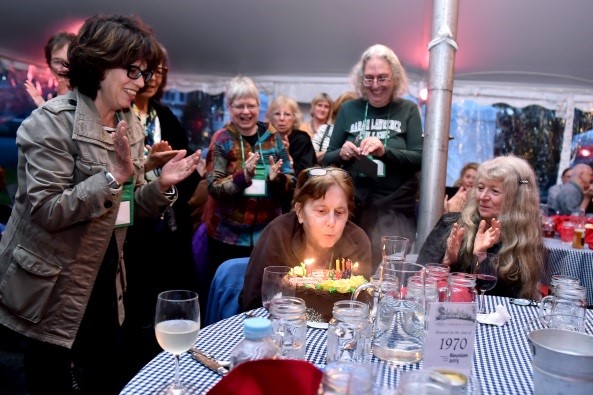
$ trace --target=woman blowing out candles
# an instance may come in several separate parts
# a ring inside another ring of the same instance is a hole
[[[245,277],[243,290],[240,301],[244,310],[260,307],[262,275],[265,267],[269,265],[281,265],[293,268],[308,259],[314,259],[315,268],[326,269],[329,263],[341,258],[360,263],[355,272],[368,278],[371,273],[371,249],[369,239],[363,230],[349,220],[354,206],[354,189],[352,181],[348,173],[341,169],[332,167],[325,168],[313,167],[302,171],[299,175],[293,201],[293,210],[273,220],[263,231],[251,254]]]
[[[502,156],[482,163],[478,168],[473,187],[470,191],[467,203],[461,213],[451,213],[443,215],[427,238],[419,254],[417,262],[422,264],[440,262],[451,266],[451,271],[469,271],[473,253],[484,252],[497,253],[499,257],[498,282],[490,294],[502,296],[539,299],[538,282],[542,279],[544,266],[544,246],[540,227],[539,194],[533,170],[525,160],[514,156]]]

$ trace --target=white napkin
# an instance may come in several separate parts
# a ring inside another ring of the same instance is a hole
[[[510,321],[511,317],[507,310],[505,306],[499,304],[496,307],[496,311],[492,313],[484,314],[477,313],[476,320],[481,323],[486,324],[501,326]]]

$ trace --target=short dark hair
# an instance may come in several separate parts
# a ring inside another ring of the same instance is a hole
[[[130,17],[115,15],[96,15],[86,20],[79,32],[69,47],[68,54],[69,70],[67,75],[73,88],[77,88],[83,94],[94,100],[100,87],[100,82],[104,79],[106,70],[125,67],[140,59],[146,62],[148,70],[154,70],[158,65],[160,48],[149,27],[138,16]]]
[[[151,98],[153,100],[159,102],[163,95],[167,82],[168,69],[169,65],[168,53],[165,47],[161,43],[159,46],[159,53],[158,57],[157,68],[162,64],[163,70],[161,82],[156,92]],[[138,93],[142,93],[145,92],[149,85],[146,85],[140,89]],[[152,78],[155,78],[154,73]]]
[[[44,48],[44,52],[47,65],[51,68],[51,64],[52,52],[57,49],[61,48],[66,45],[68,45],[73,41],[76,36],[74,33],[68,32],[59,32],[54,35],[50,37],[46,44]]]

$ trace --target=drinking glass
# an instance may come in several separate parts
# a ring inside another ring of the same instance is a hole
[[[295,290],[296,284],[289,279],[288,273],[290,272],[290,268],[285,266],[269,266],[264,269],[262,280],[262,286],[261,290],[262,300],[262,304],[265,309],[269,311],[270,304],[273,298],[284,296],[295,296]]]
[[[575,231],[575,223],[568,221],[566,221],[562,224],[560,232],[560,237],[561,241],[563,244],[572,245],[574,237]]]
[[[486,313],[485,308],[485,292],[493,289],[497,282],[498,262],[498,255],[496,254],[482,252],[473,254],[472,267],[472,274],[474,274],[476,278],[476,289],[481,292],[478,311],[481,313]]]
[[[409,242],[409,239],[404,237],[398,236],[381,236],[382,262],[383,265],[388,265],[394,262],[404,262]]]
[[[192,291],[180,290],[163,291],[158,295],[156,307],[155,320],[155,332],[157,340],[162,349],[173,354],[175,361],[175,372],[174,381],[164,389],[164,393],[169,394],[183,394],[187,392],[187,388],[180,382],[179,363],[179,358],[181,354],[187,352],[196,342],[200,328],[200,312],[199,307],[198,294]]]

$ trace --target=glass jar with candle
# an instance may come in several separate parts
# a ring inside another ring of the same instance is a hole
[[[448,285],[448,278],[450,271],[450,267],[444,264],[433,263],[429,263],[425,265],[426,269],[426,275],[428,279],[435,279],[437,282],[437,288],[439,301],[442,302],[446,301],[447,297]]]
[[[475,302],[476,300],[477,292],[475,288],[476,284],[475,276],[465,273],[454,272],[449,274],[448,294],[447,301],[452,302]]]

